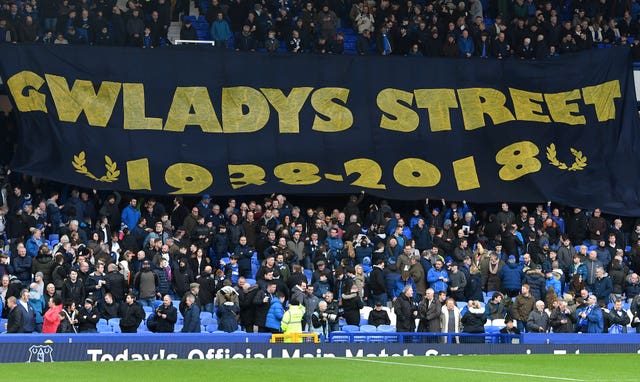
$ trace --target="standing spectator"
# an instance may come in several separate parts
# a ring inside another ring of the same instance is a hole
[[[610,296],[613,292],[613,288],[612,284],[611,279],[608,275],[605,275],[604,269],[600,268],[596,268],[596,277],[593,284],[591,291],[597,298],[599,305],[605,305],[609,302]]]
[[[305,314],[305,308],[300,300],[292,300],[288,310],[284,314],[281,323],[281,328],[284,334],[295,333],[302,333],[303,329],[303,322]],[[359,298],[356,293],[356,298],[360,299]]]
[[[131,229],[135,228],[138,225],[141,215],[140,211],[137,208],[137,199],[133,197],[130,201],[128,206],[124,208],[121,214],[121,222],[125,225]],[[110,221],[112,227],[119,230],[119,226],[114,227],[112,222]]]
[[[549,325],[549,317],[544,310],[545,306],[543,301],[539,300],[535,302],[535,308],[529,315],[527,321],[527,328],[529,332],[536,333],[544,333],[548,331]]]
[[[106,292],[110,293],[115,301],[119,303],[124,301],[126,292],[128,287],[127,283],[123,275],[118,271],[118,267],[115,263],[108,264],[108,273],[104,277],[106,284]]]
[[[84,284],[83,280],[78,278],[78,270],[72,268],[69,272],[69,277],[64,281],[62,289],[62,298],[65,303],[70,300],[74,302],[79,305],[83,302],[85,295],[85,291]]]
[[[473,334],[485,333],[484,325],[486,321],[485,310],[481,306],[479,301],[475,300],[467,303],[468,311],[461,317],[461,322],[463,326],[463,332]],[[484,343],[486,339],[482,336],[473,336],[471,337],[463,337],[463,342],[470,343]]]
[[[17,300],[15,296],[11,296],[7,298],[7,307],[8,311],[7,316],[8,320],[7,325],[7,333],[22,333],[23,323],[23,310],[17,306]]]
[[[320,33],[325,39],[330,40],[335,36],[338,23],[338,17],[334,11],[329,9],[329,5],[325,3],[322,7],[321,11],[318,12],[316,21],[319,29]]]
[[[414,332],[416,328],[415,323],[415,319],[417,316],[417,310],[413,303],[413,288],[410,286],[405,286],[402,291],[402,292],[394,302],[394,310],[397,316],[396,329],[399,332]]]
[[[61,298],[56,296],[49,299],[48,304],[49,309],[45,313],[43,318],[43,322],[42,333],[45,334],[56,333],[60,322],[59,314],[61,313],[63,307]]]
[[[447,291],[448,285],[449,280],[447,271],[443,268],[443,264],[442,260],[438,259],[435,263],[434,268],[430,269],[427,276],[427,281],[430,283],[431,289],[432,287],[437,294],[441,291]]]
[[[78,333],[97,333],[96,325],[100,318],[99,312],[94,307],[94,302],[91,298],[87,298],[84,302],[84,306],[78,311]]]
[[[622,305],[622,301],[619,299],[615,301],[613,308],[607,313],[609,328],[608,332],[614,334],[627,333],[627,325],[629,325],[631,320],[627,312],[623,309]]]
[[[311,317],[311,332],[316,333],[319,335],[323,335],[326,339],[329,332],[329,321],[333,319],[337,319],[336,316],[327,312],[327,306],[328,306],[326,301],[320,301],[317,308],[313,313]]]
[[[130,221],[131,218],[127,217],[124,212],[127,208],[120,214],[119,204],[121,200],[121,196],[118,192],[114,192],[114,193],[107,196],[106,202],[99,211],[100,216],[103,216],[107,218],[108,225],[110,226],[112,230],[117,231],[120,229],[121,223],[123,223],[133,230],[137,222],[137,218],[135,221]],[[135,208],[135,202],[131,203],[130,201],[130,206],[132,203]]]
[[[576,321],[576,318],[569,308],[566,300],[560,300],[557,307],[553,309],[550,315],[549,324],[552,329],[554,333],[574,333],[574,325]]]
[[[266,316],[265,327],[272,333],[281,333],[281,323],[284,316],[284,306],[285,296],[278,292],[275,298],[270,299],[270,305]]]
[[[571,242],[577,245],[581,244],[585,240],[586,236],[587,228],[587,218],[584,212],[580,208],[576,207],[573,211],[568,217],[566,221],[566,228],[569,239],[570,238]],[[562,43],[561,46],[562,49]]]
[[[425,297],[420,304],[418,310],[418,316],[420,319],[418,327],[418,332],[430,332],[437,333],[441,331],[441,324],[440,317],[442,313],[442,308],[440,302],[435,297],[434,289],[430,288],[426,290]]]
[[[234,41],[234,46],[236,51],[249,51],[254,52],[256,49],[257,43],[251,31],[251,27],[248,25],[244,25],[241,32],[237,35]]]
[[[148,306],[153,307],[158,291],[159,278],[157,274],[151,270],[151,265],[149,261],[145,259],[142,264],[141,270],[134,276],[133,287],[138,290],[140,298],[140,304],[143,306]]]
[[[33,333],[36,329],[36,313],[29,301],[30,294],[28,289],[22,289],[20,293],[20,299],[17,301],[18,307],[21,311],[22,322],[20,332],[23,333]]]
[[[441,309],[441,331],[444,333],[460,333],[461,318],[460,309],[456,306],[456,302],[451,298],[447,298],[445,305]],[[454,340],[456,343],[459,339],[455,336]]]
[[[517,296],[521,290],[522,282],[524,278],[524,274],[519,266],[516,262],[515,256],[509,255],[507,264],[500,271],[499,275],[501,280],[503,289],[509,297]]]
[[[528,319],[529,315],[533,310],[535,306],[535,299],[530,293],[530,286],[527,284],[523,284],[521,288],[521,292],[515,299],[515,301],[512,307],[512,314],[514,319],[517,320],[517,326],[520,331],[525,331],[525,323]]]
[[[228,42],[232,34],[231,30],[228,23],[224,18],[223,12],[219,11],[216,16],[216,20],[211,24],[210,32],[211,38],[215,42],[215,46],[219,49],[227,50],[228,46]]]
[[[501,292],[494,292],[490,300],[485,307],[485,318],[490,320],[499,319],[504,319],[507,314],[507,310],[503,301],[504,297]]]
[[[154,319],[155,326],[155,332],[162,333],[174,333],[174,326],[177,321],[177,309],[173,306],[171,297],[168,294],[163,297],[163,303],[155,309],[155,321]]]
[[[240,308],[235,301],[235,296],[236,292],[235,291],[231,293],[224,293],[224,302],[220,305],[218,307],[216,314],[218,318],[218,329],[225,332],[230,333],[234,332],[238,330],[238,320],[240,313]]]
[[[32,279],[32,275],[31,271],[32,265],[32,258],[29,256],[27,256],[27,249],[22,243],[18,244],[16,249],[18,256],[13,257],[12,262],[13,262],[14,274],[22,283],[24,286],[29,285]]]
[[[119,325],[122,333],[137,333],[137,329],[145,318],[145,313],[141,305],[136,300],[135,294],[129,293],[125,299],[125,303],[120,305],[119,312],[120,321]]]
[[[604,329],[604,325],[603,312],[597,304],[597,299],[595,295],[590,295],[587,300],[584,306],[577,309],[576,314],[578,321],[576,331],[584,333],[603,333]]]

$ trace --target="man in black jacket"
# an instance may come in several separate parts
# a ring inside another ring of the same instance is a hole
[[[384,274],[384,259],[378,259],[372,270],[370,274],[369,283],[371,302],[373,304],[379,303],[383,305],[386,305],[388,301],[387,290]]]
[[[147,325],[151,331],[162,333],[174,333],[174,326],[177,321],[177,309],[173,306],[171,297],[169,295],[165,295],[163,299],[163,304],[158,307],[155,312],[155,319],[147,321]]]
[[[84,306],[79,310],[78,315],[78,333],[97,333],[97,329],[96,325],[100,318],[98,311],[93,307],[93,301],[90,297],[84,300]]]
[[[129,293],[126,298],[126,303],[120,305],[119,311],[120,323],[119,325],[122,333],[137,333],[137,329],[140,324],[145,318],[145,313],[141,305],[136,300],[134,293]]]
[[[7,333],[22,333],[22,310],[17,307],[16,297],[12,296],[7,299],[7,306],[9,311],[8,316],[7,329]]]

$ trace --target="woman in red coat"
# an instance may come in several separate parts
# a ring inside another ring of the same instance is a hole
[[[60,322],[59,314],[63,309],[61,298],[56,296],[49,299],[48,304],[49,308],[44,315],[44,320],[42,329],[42,333],[56,333]]]

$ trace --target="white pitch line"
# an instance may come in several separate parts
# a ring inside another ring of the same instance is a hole
[[[345,358],[335,358],[339,359],[363,362],[376,363],[394,365],[409,366],[427,368],[448,370],[457,371],[503,375],[516,376],[532,378],[568,381],[578,381],[582,382],[583,380],[571,378],[549,376],[519,373],[506,372],[464,368],[440,366],[433,365],[417,364],[396,362],[365,359]]]

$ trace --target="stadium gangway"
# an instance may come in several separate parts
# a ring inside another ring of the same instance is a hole
[[[516,344],[523,343],[523,334],[483,333],[474,334],[470,333],[441,333],[419,332],[347,332],[337,331],[329,334],[327,342],[336,343],[378,342],[389,343],[495,343]]]

